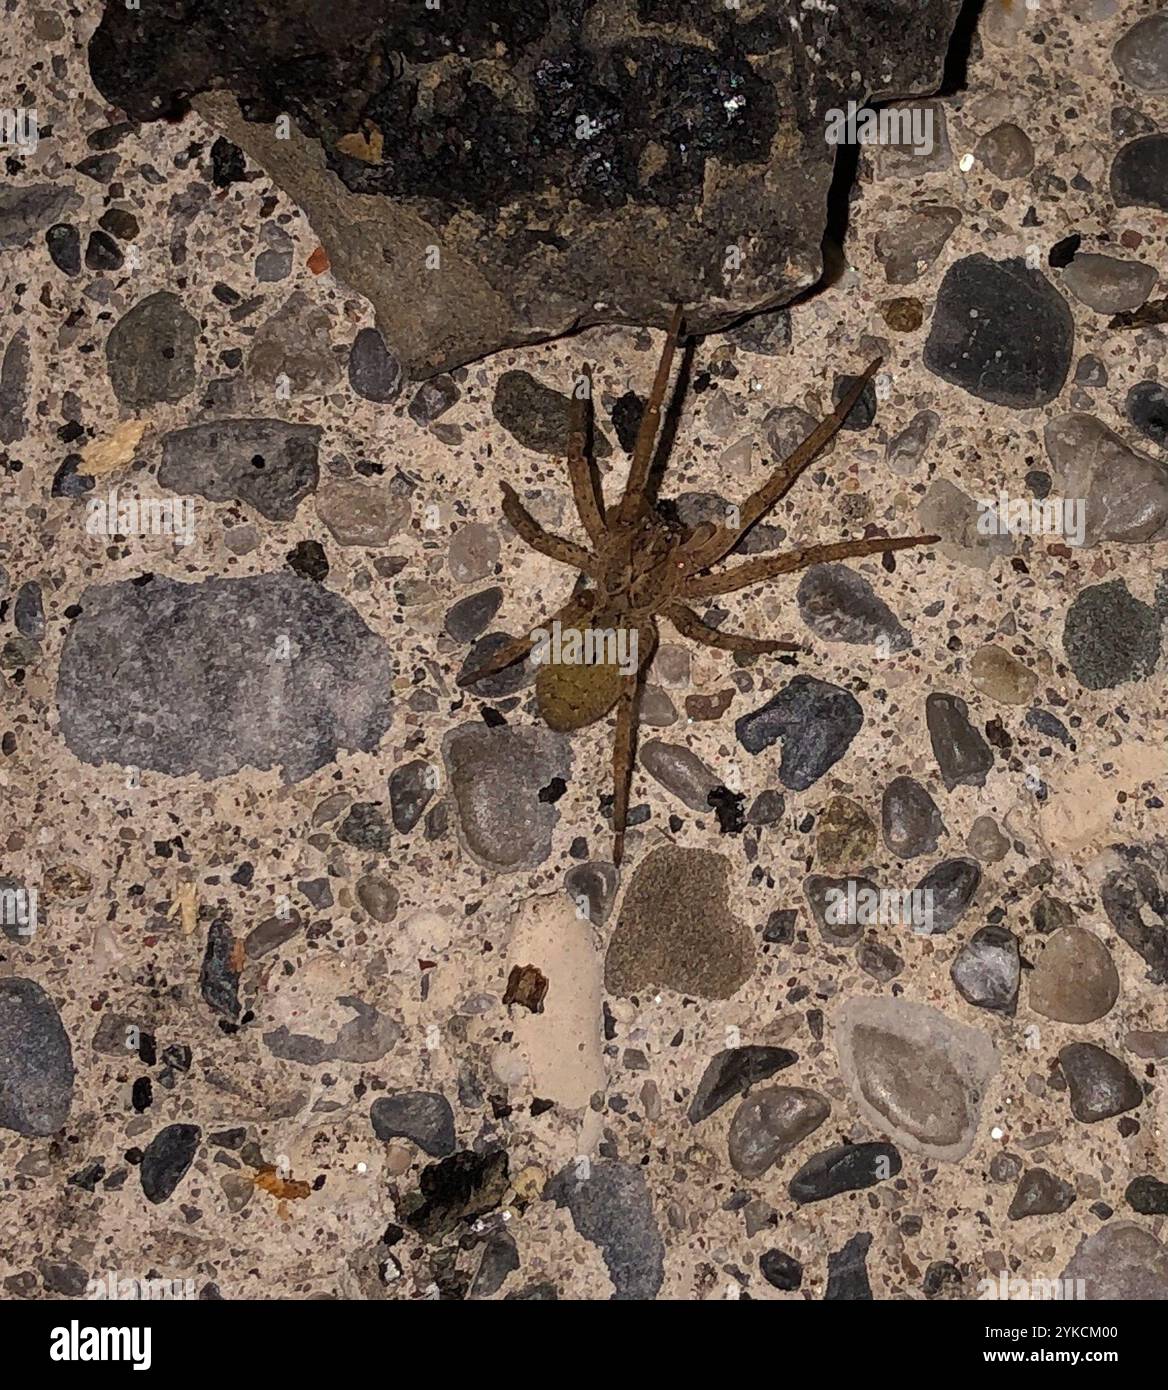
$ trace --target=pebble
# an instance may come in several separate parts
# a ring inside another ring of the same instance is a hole
[[[763,433],[772,456],[776,462],[786,459],[816,428],[818,421],[805,410],[794,406],[776,406],[769,411],[762,423]],[[822,451],[819,458],[826,458],[833,452],[834,444],[833,440]]]
[[[238,1020],[241,1010],[239,995],[240,963],[235,939],[225,919],[216,917],[209,925],[207,940],[199,977],[200,993],[204,1001],[213,1012],[230,1021]]]
[[[862,431],[868,429],[874,421],[877,409],[876,387],[873,381],[867,380],[864,385],[860,395],[852,407],[844,417],[840,429],[852,431]],[[834,377],[832,396],[833,406],[838,406],[846,394],[862,380],[854,375],[836,373]]]
[[[1149,15],[1135,23],[1116,43],[1112,51],[1113,61],[1125,80],[1141,90],[1154,94],[1168,94],[1168,12],[1161,11]]]
[[[542,1196],[570,1212],[578,1234],[599,1248],[614,1288],[613,1299],[619,1301],[653,1300],[664,1282],[664,1247],[653,1208],[652,1198],[642,1169],[630,1163],[614,1161],[590,1162],[583,1177],[574,1161],[549,1182]]]
[[[979,692],[1001,703],[1013,705],[1025,704],[1031,702],[1038,685],[1038,677],[1021,661],[1001,646],[988,644],[978,648],[969,662],[969,675],[971,683]]]
[[[760,1257],[759,1263],[760,1271],[767,1282],[775,1288],[785,1292],[797,1291],[801,1286],[803,1277],[803,1266],[796,1258],[777,1248],[773,1248],[764,1252]]]
[[[1066,303],[1039,271],[1028,269],[1020,258],[996,262],[979,253],[961,259],[949,268],[941,285],[924,354],[924,365],[936,375],[979,398],[1000,405],[1031,410],[1056,398],[1066,381],[1074,351],[1074,319]]]
[[[881,817],[884,842],[890,852],[903,860],[934,852],[945,828],[939,809],[929,792],[918,782],[908,776],[900,776],[891,781],[883,793]]]
[[[325,392],[340,380],[341,370],[331,344],[332,319],[327,310],[315,303],[302,291],[295,289],[283,305],[255,332],[247,362],[248,377],[254,386],[278,396],[282,389],[296,394]]]
[[[665,845],[653,850],[637,865],[624,896],[618,921],[605,958],[605,984],[610,993],[628,996],[653,985],[706,999],[728,998],[749,978],[755,966],[755,949],[749,931],[731,913],[728,896],[730,861],[716,852]]]
[[[404,384],[404,374],[402,364],[388,349],[381,334],[376,328],[366,327],[358,332],[351,348],[348,363],[348,379],[353,390],[364,399],[380,404],[390,404],[399,397]]]
[[[377,548],[385,545],[402,530],[410,517],[410,507],[407,499],[378,484],[366,484],[355,479],[329,480],[317,493],[314,500],[317,514],[337,543],[343,546]]]
[[[719,778],[688,748],[660,740],[650,740],[640,747],[639,759],[646,772],[686,805],[695,811],[708,812],[710,808],[709,795],[719,784]]]
[[[1060,1022],[1082,1024],[1092,1022],[1106,1015],[1117,1001],[1120,986],[1119,977],[1109,949],[1093,932],[1074,926],[1066,926],[1050,934],[1029,976],[1029,1002],[1032,1009],[1043,1016]]]
[[[1084,499],[1084,545],[1093,546],[1106,541],[1136,543],[1168,540],[1168,467],[1133,448],[1099,419],[1086,413],[1057,416],[1046,424],[1043,438],[1061,496]],[[1141,390],[1137,385],[1127,397],[1127,410],[1131,419],[1134,392]]]
[[[883,302],[879,307],[886,324],[896,332],[907,333],[916,331],[924,321],[924,307],[921,301],[914,297],[896,297]]]
[[[1009,555],[1014,547],[1013,536],[992,531],[984,534],[978,527],[980,513],[978,502],[946,479],[934,477],[917,509],[918,524],[923,531],[938,534],[943,538],[938,548],[943,555],[965,565],[981,570],[988,570],[995,559]]]
[[[963,998],[972,1005],[1012,1017],[1016,1010],[1021,971],[1018,940],[1007,928],[997,925],[988,925],[978,930],[961,949],[951,965],[950,974],[955,986]]]
[[[979,816],[974,822],[966,838],[966,847],[973,856],[985,863],[998,863],[1010,849],[1010,839],[1003,834],[995,820],[988,816]]]
[[[1156,133],[1141,136],[1124,145],[1112,161],[1110,180],[1112,199],[1118,207],[1145,207],[1168,212],[1168,135]]]
[[[890,471],[899,476],[909,476],[916,472],[923,459],[940,423],[940,416],[933,410],[924,410],[917,413],[903,430],[892,438],[886,447],[885,460]]]
[[[80,236],[78,230],[72,223],[56,223],[46,231],[46,245],[53,263],[65,274],[71,277],[80,274],[82,263]]]
[[[28,385],[31,362],[27,331],[21,330],[12,336],[0,362],[0,444],[10,444],[23,439],[27,426]]]
[[[753,801],[747,813],[747,825],[760,826],[777,824],[782,818],[785,812],[785,799],[782,793],[774,789],[764,789]]]
[[[747,1045],[724,1050],[715,1055],[706,1068],[689,1107],[688,1118],[692,1124],[700,1123],[737,1096],[744,1095],[754,1086],[797,1061],[797,1054],[785,1048],[763,1045]]]
[[[980,138],[975,148],[975,155],[998,179],[1009,180],[1021,177],[1029,173],[1034,167],[1034,148],[1032,142],[1022,129],[1011,123],[1004,123],[995,127]]]
[[[46,626],[41,585],[35,581],[26,581],[16,592],[13,607],[14,622],[18,632],[24,637],[39,641],[45,636]]]
[[[354,804],[336,830],[338,839],[359,849],[382,853],[388,850],[392,842],[390,825],[377,803],[367,802],[358,802]]]
[[[917,890],[931,895],[930,935],[943,934],[955,927],[972,902],[981,880],[981,871],[976,862],[961,857],[943,861],[927,872],[916,886]]]
[[[318,583],[323,582],[329,572],[329,563],[324,548],[316,541],[306,540],[297,543],[287,554],[286,563],[295,574]]]
[[[408,417],[423,428],[433,423],[460,399],[461,392],[451,376],[445,374],[422,382],[407,408]]]
[[[854,945],[870,923],[866,920],[850,920],[840,908],[845,900],[840,896],[848,894],[850,885],[854,883],[859,907],[861,894],[878,892],[878,886],[869,878],[856,876],[838,878],[820,875],[810,875],[804,881],[804,892],[812,917],[825,941],[832,945],[844,947]]]
[[[862,1190],[895,1176],[901,1171],[902,1161],[896,1146],[885,1142],[865,1142],[835,1146],[814,1156],[797,1171],[788,1184],[789,1194],[794,1201],[805,1204],[823,1200],[850,1191]]]
[[[147,1200],[154,1204],[160,1204],[171,1196],[193,1163],[201,1135],[200,1127],[189,1124],[170,1124],[157,1133],[144,1151],[139,1170],[141,1185]]]
[[[1095,1123],[1133,1109],[1142,1103],[1144,1097],[1140,1085],[1125,1064],[1111,1053],[1092,1043],[1068,1043],[1058,1054],[1059,1065],[1069,1087],[1071,1110],[1074,1118],[1084,1123]]]
[[[425,1167],[419,1178],[420,1202],[415,1198],[404,1220],[406,1225],[426,1241],[437,1241],[456,1230],[463,1224],[484,1216],[501,1206],[508,1189],[509,1160],[505,1150],[494,1149],[481,1153],[470,1150],[460,1150]]]
[[[437,782],[435,769],[425,760],[412,760],[394,770],[389,779],[389,791],[393,824],[400,833],[408,833],[417,823],[433,795]]]
[[[782,356],[789,352],[792,344],[791,313],[786,307],[753,315],[733,328],[725,330],[724,338],[746,351],[772,357]]]
[[[294,910],[289,910],[285,916],[272,916],[261,922],[247,934],[244,943],[245,953],[249,960],[258,959],[278,948],[293,937],[301,930],[302,924],[299,914]]]
[[[941,1161],[957,1161],[969,1151],[978,1130],[981,1101],[999,1063],[992,1042],[985,1032],[959,1023],[932,1007],[902,998],[852,998],[837,1011],[835,1019],[836,1046],[843,1078],[863,1118],[905,1149]]]
[[[1139,262],[1122,260],[1108,255],[1079,252],[1062,274],[1063,285],[1079,300],[1098,313],[1111,315],[1135,310],[1145,303],[1157,281],[1158,275],[1154,268]]]
[[[73,1097],[75,1074],[71,1044],[55,1003],[34,980],[11,976],[0,980],[0,1127],[28,1136],[46,1137],[61,1129],[69,1118]]]
[[[450,539],[447,556],[447,567],[456,583],[467,584],[481,580],[494,572],[499,560],[500,544],[497,529],[485,523],[473,522],[459,528]]]
[[[1132,1209],[1144,1215],[1157,1216],[1168,1216],[1168,1184],[1149,1175],[1135,1177],[1124,1192],[1124,1199]]]
[[[855,867],[871,858],[876,845],[876,826],[872,819],[860,804],[845,796],[835,796],[827,803],[819,817],[816,828],[816,859],[823,867],[834,869]]]
[[[538,794],[555,776],[568,780],[572,765],[571,744],[564,735],[542,728],[491,727],[476,721],[453,728],[444,736],[442,750],[449,789],[462,841],[474,859],[488,869],[511,871],[538,867],[550,853],[552,833],[560,818],[554,802],[540,800]]]
[[[484,1242],[482,1257],[468,1294],[470,1299],[487,1299],[499,1290],[509,1274],[520,1269],[520,1261],[516,1241],[506,1229],[500,1229],[490,1233]]]
[[[950,791],[958,785],[984,786],[986,775],[993,767],[993,754],[988,744],[968,719],[968,707],[959,696],[932,692],[926,699],[926,721],[934,756],[946,787]]]
[[[120,403],[138,411],[160,403],[178,403],[194,389],[196,352],[199,324],[177,295],[167,291],[160,291],[139,301],[117,321],[106,339],[105,352],[111,385]]]
[[[758,1178],[824,1123],[831,1111],[830,1103],[816,1092],[805,1088],[779,1086],[763,1088],[754,1092],[742,1101],[731,1122],[728,1137],[729,1160],[735,1171],[749,1179]]]
[[[827,1282],[823,1301],[871,1301],[873,1297],[870,1285],[866,1262],[872,1239],[871,1233],[863,1232],[852,1236],[841,1250],[828,1254]]]
[[[1061,1276],[1062,1280],[1083,1281],[1083,1297],[1088,1301],[1157,1302],[1168,1300],[1168,1246],[1163,1245],[1154,1234],[1131,1222],[1112,1221],[1091,1235],[1083,1238]]]
[[[148,768],[170,775],[228,776],[246,767],[264,769],[282,764],[284,781],[295,783],[335,759],[339,748],[373,751],[389,725],[393,668],[386,648],[345,600],[319,585],[284,571],[236,579],[213,578],[189,585],[155,575],[148,583],[130,580],[88,587],[81,596],[82,611],[67,631],[61,657],[56,695],[61,731],[70,750],[84,761]],[[172,650],[174,660],[157,661],[159,650]],[[183,633],[181,651],[173,648],[175,631]],[[296,681],[302,671],[311,672],[311,680]],[[149,721],[140,718],[141,709],[153,712]]]
[[[860,945],[857,955],[857,963],[864,972],[880,983],[888,983],[904,970],[904,960],[890,947],[880,942],[864,940]]]
[[[317,487],[320,427],[287,423],[277,419],[241,418],[206,422],[168,433],[163,442],[163,460],[157,477],[160,485],[180,494],[196,493],[214,502],[242,501],[273,521],[292,521],[302,500]]]
[[[574,866],[565,872],[564,887],[569,897],[575,902],[578,912],[583,913],[595,926],[602,926],[607,920],[614,904],[619,880],[619,872],[613,864],[603,861],[593,861]]]
[[[960,211],[952,207],[927,206],[916,209],[905,221],[878,233],[875,243],[876,254],[883,267],[886,279],[892,284],[903,285],[915,281],[933,264],[962,220]]]
[[[564,457],[568,450],[571,398],[538,381],[526,371],[511,370],[503,373],[498,380],[492,405],[493,418],[524,447],[542,455]],[[611,455],[611,446],[601,431],[594,431],[593,458],[603,458]]]
[[[399,902],[399,893],[390,881],[375,872],[361,876],[356,885],[357,898],[362,908],[375,920],[382,923],[392,921],[396,915]]]
[[[843,564],[821,564],[810,567],[805,573],[797,589],[796,597],[801,616],[808,627],[824,640],[854,644],[879,644],[884,654],[904,650],[911,645],[911,634],[903,627],[866,578]]]
[[[1125,402],[1125,412],[1130,422],[1145,436],[1161,449],[1168,450],[1168,388],[1154,380],[1146,380],[1129,389]],[[1168,470],[1161,466],[1159,473],[1162,488],[1168,485],[1163,481],[1168,475]]]
[[[497,613],[502,603],[503,593],[501,588],[494,586],[458,600],[447,611],[444,621],[444,629],[451,638],[460,643],[470,642],[481,635]]]
[[[384,1143],[395,1138],[406,1138],[432,1157],[444,1158],[454,1153],[456,1145],[454,1113],[450,1104],[439,1092],[406,1091],[377,1098],[371,1105],[370,1119],[377,1138]]]
[[[1103,883],[1100,895],[1108,919],[1122,940],[1140,955],[1149,967],[1146,979],[1152,984],[1168,983],[1168,856],[1157,844],[1148,849],[1141,846],[1126,847],[1124,853],[1129,863],[1108,873]]]
[[[1063,632],[1063,644],[1067,659],[1080,683],[1088,689],[1112,688],[1124,683],[1143,679],[1152,673],[1159,659],[1161,618],[1157,611],[1134,597],[1123,580],[1118,579],[1082,589],[1067,611]]]
[[[1059,1214],[1069,1209],[1076,1199],[1075,1189],[1068,1183],[1041,1167],[1027,1169],[1019,1181],[1007,1212],[1008,1220],[1015,1221],[1034,1216]]]
[[[38,184],[16,187],[9,184],[0,189],[0,252],[25,246],[41,230],[60,220],[63,214],[80,206],[82,200],[74,190],[58,184]]]
[[[1131,1030],[1125,1035],[1124,1045],[1139,1057],[1158,1060],[1168,1059],[1168,1032],[1149,1030]]]
[[[863,723],[863,712],[856,698],[841,687],[806,675],[795,676],[775,697],[758,709],[739,718],[735,725],[736,736],[746,750],[754,756],[782,738],[782,753],[778,777],[782,785],[789,790],[805,790],[820,778],[844,755]]]

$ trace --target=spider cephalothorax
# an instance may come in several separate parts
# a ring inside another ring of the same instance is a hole
[[[634,754],[638,695],[658,640],[657,617],[664,617],[685,637],[718,649],[756,654],[796,649],[795,644],[724,632],[705,623],[689,605],[822,562],[935,543],[937,536],[840,541],[754,558],[722,572],[709,572],[737,546],[748,530],[780,499],[841,426],[880,364],[874,361],[843,396],[835,408],[733,515],[733,524],[686,528],[670,522],[657,510],[650,477],[663,404],[681,324],[681,306],[676,307],[647,406],[640,424],[624,493],[616,506],[606,507],[594,464],[586,451],[591,390],[574,394],[567,463],[577,511],[592,548],[546,532],[523,506],[511,485],[502,483],[504,515],[530,547],[579,570],[584,581],[566,605],[527,636],[511,640],[487,660],[461,675],[459,684],[469,686],[527,656],[535,647],[539,662],[535,694],[542,717],[554,729],[569,730],[590,725],[618,706],[614,751],[613,862],[621,862]],[[556,643],[547,646],[548,630],[554,630]],[[580,639],[565,644],[563,633]]]

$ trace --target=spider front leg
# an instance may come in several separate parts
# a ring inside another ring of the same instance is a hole
[[[832,414],[818,424],[811,434],[781,463],[768,480],[741,505],[737,524],[732,528],[720,527],[711,539],[693,546],[687,565],[690,572],[695,573],[716,563],[730,553],[751,527],[787,493],[801,474],[838,432],[870,381],[880,367],[882,359],[876,359],[844,394]]]
[[[874,537],[864,540],[836,542],[754,559],[723,573],[692,577],[683,583],[681,592],[688,598],[705,598],[723,595],[780,575],[799,571],[819,563],[859,557],[937,543],[941,538],[935,534],[903,538]]]
[[[527,655],[535,643],[535,632],[541,628],[548,628],[552,622],[559,621],[562,627],[570,627],[579,619],[589,614],[594,606],[595,596],[593,592],[585,590],[577,594],[562,608],[543,624],[537,624],[529,635],[514,638],[478,666],[458,677],[457,685],[465,688],[505,669]]]
[[[587,394],[585,398],[573,392],[570,415],[567,464],[577,512],[587,534],[594,545],[598,545],[607,532],[602,492],[595,468],[586,451],[588,428],[588,415],[592,409],[592,376],[590,368],[586,363],[581,370],[587,386]]]
[[[523,506],[515,490],[510,484],[503,482],[501,488],[504,497],[503,511],[508,521],[524,541],[535,550],[589,575],[595,577],[598,570],[598,561],[590,551],[564,538],[545,531]]]
[[[675,602],[663,609],[663,614],[674,626],[681,635],[701,644],[718,649],[749,654],[767,654],[779,651],[800,651],[799,644],[788,641],[761,639],[742,634],[721,631],[703,622],[691,608],[679,602]]]

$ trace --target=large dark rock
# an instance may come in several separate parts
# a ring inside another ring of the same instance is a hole
[[[825,113],[853,99],[936,89],[960,0],[863,0],[842,19],[833,9],[791,0],[731,7],[705,0],[540,0],[512,6],[457,0],[430,7],[411,0],[256,0],[240,25],[234,0],[155,0],[138,10],[110,2],[89,47],[92,78],[106,99],[140,121],[174,118],[192,104],[302,206],[340,278],[372,300],[388,345],[414,378],[429,376],[492,351],[605,320],[663,323],[676,300],[693,306],[690,328],[709,333],[752,311],[776,307],[818,279],[835,149],[825,138]]]
[[[236,579],[216,578],[192,585],[152,576],[88,588],[81,597],[81,613],[68,632],[62,652],[57,692],[61,732],[69,747],[80,759],[97,765],[106,761],[178,776],[196,772],[205,777],[228,776],[247,766],[265,769],[281,764],[285,781],[298,781],[334,759],[339,748],[372,751],[389,725],[393,666],[387,649],[346,601],[317,584],[286,571]]]

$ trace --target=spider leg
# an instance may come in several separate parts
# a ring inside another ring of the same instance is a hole
[[[800,475],[836,434],[881,364],[881,359],[875,359],[844,395],[837,406],[778,467],[768,480],[747,499],[740,508],[738,524],[734,528],[724,527],[706,544],[695,547],[688,564],[691,573],[707,568],[726,556],[757,521],[788,492]]]
[[[535,633],[557,619],[562,625],[568,625],[591,612],[595,599],[593,591],[583,591],[574,595],[567,604],[555,613],[544,624],[536,626],[529,635],[514,638],[478,666],[458,677],[457,681],[458,687],[468,687],[489,676],[496,674],[526,656],[535,644]]]
[[[613,807],[613,862],[618,868],[622,860],[633,770],[635,763],[636,741],[640,698],[644,674],[656,648],[659,636],[656,624],[649,620],[638,625],[637,670],[623,676],[621,694],[618,701],[613,753],[614,800]]]
[[[663,610],[663,614],[674,626],[680,634],[698,643],[722,650],[756,654],[765,654],[777,651],[793,651],[800,650],[799,644],[786,641],[761,639],[742,634],[721,631],[703,622],[691,608],[679,602],[673,602]]]
[[[584,364],[582,372],[588,384],[587,406],[585,399],[573,393],[570,416],[567,463],[577,511],[585,530],[593,544],[598,544],[606,532],[602,491],[593,463],[586,453],[587,427],[587,412],[592,409],[592,377],[590,365]]]
[[[525,542],[535,550],[594,577],[598,571],[596,557],[582,546],[544,530],[523,506],[515,490],[510,484],[504,482],[500,484],[503,494],[503,512],[510,524]]]
[[[640,424],[624,493],[617,511],[618,522],[628,525],[636,518],[644,502],[654,446],[660,424],[661,412],[681,323],[682,307],[679,303],[675,308],[669,324],[666,339],[649,400]]]
[[[817,563],[898,550],[936,543],[941,538],[933,534],[895,539],[878,537],[853,541],[841,541],[753,559],[722,573],[692,577],[682,585],[681,593],[688,598],[710,597],[725,594],[780,575],[799,571]]]

